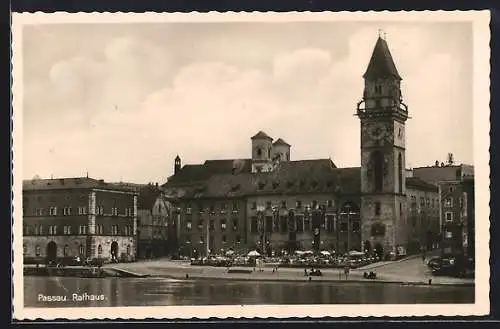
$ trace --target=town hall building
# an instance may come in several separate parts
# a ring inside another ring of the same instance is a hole
[[[331,159],[293,160],[291,145],[281,138],[275,139],[262,131],[251,137],[252,157],[244,159],[208,160],[201,164],[189,164],[182,166],[180,156],[175,158],[174,173],[162,187],[165,193],[177,206],[177,236],[179,254],[191,257],[221,252],[229,249],[245,251],[255,249],[267,254],[298,250],[327,250],[342,253],[354,250],[374,252],[383,257],[424,249],[435,248],[440,238],[438,186],[406,173],[406,123],[410,115],[401,95],[401,78],[392,59],[386,40],[379,36],[363,78],[365,82],[361,101],[357,104],[356,113],[360,121],[361,147],[361,167],[339,168]]]

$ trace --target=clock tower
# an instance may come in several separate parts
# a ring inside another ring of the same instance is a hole
[[[363,77],[365,82],[364,87],[363,99],[357,105],[357,115],[361,122],[361,217],[362,221],[361,230],[363,249],[376,252],[379,256],[384,257],[391,252],[396,252],[399,245],[404,247],[406,236],[405,230],[406,204],[405,167],[405,123],[408,118],[408,108],[402,101],[400,85],[402,79],[399,74],[394,63],[386,40],[379,36],[366,71]]]

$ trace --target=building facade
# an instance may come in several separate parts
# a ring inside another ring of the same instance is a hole
[[[137,252],[138,258],[145,258],[147,259],[161,257],[171,254],[173,246],[172,245],[170,230],[173,230],[172,215],[173,208],[171,204],[165,197],[163,193],[157,185],[149,184],[139,190],[138,203],[138,214],[137,229],[138,243]]]
[[[136,253],[137,194],[129,189],[102,181],[89,178],[63,178],[59,179],[37,179],[23,181],[23,250],[25,258],[43,258],[49,261],[56,261],[62,258],[79,256],[85,258],[109,260],[113,258],[127,260],[134,260]]]
[[[329,159],[291,160],[291,146],[281,138],[275,140],[262,131],[251,137],[251,159],[208,160],[201,164],[182,166],[179,155],[175,158],[174,175],[161,187],[178,205],[177,221],[180,253],[191,256],[233,248],[244,250],[256,249],[267,254],[298,249],[330,250],[342,253],[353,250],[375,252],[382,257],[407,250],[436,247],[438,219],[436,201],[439,195],[437,186],[418,177],[407,177],[405,124],[408,117],[408,108],[402,101],[400,86],[402,80],[393,61],[386,41],[379,37],[364,77],[365,87],[356,111],[361,123],[361,167],[339,168]]]
[[[441,249],[444,254],[462,254],[469,253],[473,257],[474,225],[474,213],[470,206],[474,204],[474,167],[470,165],[455,165],[451,163],[444,164],[437,161],[435,165],[426,167],[413,168],[413,175],[427,182],[437,185],[440,206],[439,211],[439,223],[441,238]]]

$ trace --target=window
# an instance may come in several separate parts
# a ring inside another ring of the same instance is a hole
[[[266,209],[271,209],[272,205],[272,202],[271,201],[267,201],[266,204]]]
[[[187,220],[189,221],[186,221],[186,229],[187,231],[191,231],[192,227],[192,223],[191,220]]]
[[[201,231],[203,228],[203,220],[198,220],[198,229]]]
[[[127,245],[127,247],[126,251],[127,255],[130,255],[131,253],[131,246],[129,245]]]
[[[268,232],[272,232],[273,226],[273,217],[269,216],[266,216],[265,221],[265,231]]]
[[[424,197],[420,197],[420,205],[423,207],[425,205],[425,201]]]
[[[285,200],[284,199],[281,203],[281,207],[285,209],[287,208],[287,201]]]
[[[68,216],[66,215],[71,215],[71,207],[64,207],[63,210],[63,215]]]
[[[313,200],[312,203],[312,209],[316,209],[316,208],[318,204],[319,203],[315,200]]]
[[[191,214],[192,210],[190,205],[187,205],[186,208],[186,214]]]
[[[238,211],[239,209],[238,201],[237,200],[233,200],[232,207],[233,212]]]
[[[215,206],[214,205],[210,205],[209,210],[212,215],[215,211]]]
[[[352,231],[355,232],[359,232],[360,230],[360,223],[356,221],[355,220],[352,224]]]
[[[235,243],[241,243],[241,236],[240,235],[236,235],[235,241],[237,242]]]
[[[49,214],[52,216],[56,216],[57,214],[57,207],[50,207],[49,210]]]
[[[44,232],[43,227],[44,226],[40,224],[38,229],[38,233],[39,235],[43,235],[44,234],[43,230]]]
[[[69,254],[69,246],[67,245],[65,245],[63,249],[63,253],[64,257],[67,257]]]
[[[52,225],[50,226],[49,227],[49,235],[56,235],[57,233],[57,227],[56,225]]]
[[[450,239],[454,236],[453,235],[451,231],[446,231],[445,234],[445,238]]]
[[[286,216],[280,216],[280,225],[281,233],[286,233],[288,230],[287,226],[288,222],[288,221]]]
[[[35,248],[35,254],[37,257],[40,256],[41,252],[40,246],[38,245],[36,245]]]
[[[447,197],[445,200],[445,207],[449,208],[453,207],[453,199],[451,197]]]
[[[222,243],[226,243],[227,242],[227,238],[224,234],[222,237]]]
[[[254,200],[254,202],[252,202],[251,207],[251,209],[256,209],[257,208],[257,204]]]
[[[301,208],[302,206],[302,201],[301,200],[297,200],[296,203],[296,208]]]
[[[204,236],[202,235],[200,235],[199,243],[202,244],[204,243]],[[189,242],[190,244],[190,241]]]
[[[335,232],[336,227],[335,229],[336,223],[335,218],[333,215],[329,215],[325,217],[326,221],[326,228],[328,232]]]
[[[35,211],[35,215],[38,216],[43,216],[44,214],[43,208],[36,208]]]
[[[117,216],[118,214],[118,208],[114,207],[111,209],[112,215],[113,216]]]
[[[251,233],[257,233],[258,231],[258,222],[257,217],[253,216],[251,219],[251,225],[250,229]]]
[[[382,152],[380,151],[376,151],[372,153],[371,159],[371,163],[373,167],[373,171],[374,187],[375,192],[381,192],[383,187],[383,179],[384,161],[384,157]]]
[[[97,225],[96,226],[96,234],[102,235],[104,230],[103,229],[103,225],[101,224]],[[87,226],[83,226],[84,228]]]
[[[204,211],[203,204],[201,203],[200,202],[197,206],[198,211],[199,213],[203,213]]]
[[[448,221],[453,221],[453,213],[451,212],[446,212],[445,215],[445,220]]]
[[[452,186],[449,187],[449,191],[451,194],[454,190],[454,187]]]
[[[381,203],[377,201],[376,203],[375,201],[375,216],[380,216],[381,212]]]
[[[114,235],[118,235],[119,233],[119,229],[118,225],[112,225],[111,230],[112,230],[111,234]]]
[[[104,214],[104,210],[103,206],[98,206],[97,209],[97,215],[102,215]]]
[[[296,216],[296,232],[303,232],[304,228],[304,225],[303,216]]]
[[[221,219],[220,222],[221,227],[221,231],[226,231],[226,221],[225,219]]]
[[[100,245],[98,245],[98,256],[101,256],[103,252],[102,246]]]
[[[27,246],[26,244],[23,244],[23,255],[26,255],[28,251]]]
[[[343,222],[340,225],[340,231],[342,232],[346,232],[348,230],[348,226],[347,223]]]
[[[381,106],[381,101],[378,99],[376,99],[375,102],[375,107],[378,108]]]
[[[63,231],[64,229],[64,234],[66,235],[70,235],[71,233],[71,226],[64,226]]]
[[[257,152],[256,152],[258,157],[261,157],[262,155],[262,149],[261,148],[257,148]]]
[[[328,208],[332,208],[333,206],[333,200],[327,200],[327,206]]]
[[[310,222],[311,224],[310,216],[305,216],[304,219],[304,231],[308,232],[309,230],[310,232]]]
[[[78,234],[82,235],[87,234],[87,225],[80,225],[78,228]]]
[[[85,206],[81,206],[79,207],[78,208],[78,214],[81,215],[86,215],[86,208]]]
[[[79,253],[80,255],[84,255],[85,253],[85,247],[81,244],[80,243],[79,249]]]
[[[279,232],[279,227],[280,221],[279,216],[274,216],[273,219],[273,232]]]
[[[209,226],[210,230],[214,230],[215,228],[215,222],[212,218],[209,222]]]

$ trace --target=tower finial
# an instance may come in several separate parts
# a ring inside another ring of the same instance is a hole
[[[381,38],[382,38],[382,35],[383,31],[380,27],[378,30],[378,37]]]

